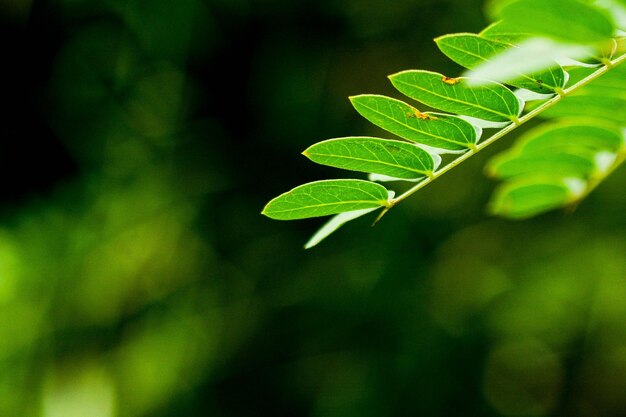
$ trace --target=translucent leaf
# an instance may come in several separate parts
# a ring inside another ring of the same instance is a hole
[[[455,151],[471,148],[477,141],[478,137],[476,130],[470,123],[453,116],[427,112],[423,113],[411,106],[399,100],[377,95],[358,95],[350,98],[355,109],[364,117],[376,125],[405,139],[436,148]]]
[[[621,126],[626,125],[626,99],[615,97],[590,94],[579,95],[568,97],[557,105],[548,109],[541,113],[540,117],[545,118],[578,117],[591,118],[615,124]]]
[[[509,89],[499,83],[487,82],[484,86],[471,88],[466,85],[467,78],[449,78],[435,72],[416,70],[410,70],[394,74],[390,78],[394,86],[402,93],[433,108],[495,122],[516,121],[521,111],[520,101]]]
[[[502,179],[535,175],[539,174],[557,177],[568,177],[587,178],[595,171],[596,167],[595,161],[593,153],[586,154],[580,153],[563,152],[553,153],[528,153],[518,154],[515,152],[506,152],[497,156],[490,161],[486,168],[488,175]]]
[[[611,20],[604,11],[592,5],[575,0],[519,0],[504,7],[501,14],[505,26],[513,30],[518,29],[535,35],[544,36],[575,44],[589,44],[603,41],[611,38],[614,32],[614,28]]]
[[[594,66],[579,66],[568,68],[566,68],[567,73],[569,74],[569,78],[566,87],[568,88],[582,80],[596,71],[598,67]],[[593,82],[599,81],[599,78]],[[605,74],[601,79],[608,74]],[[588,89],[588,86],[584,87]]]
[[[358,210],[388,206],[388,193],[384,186],[371,182],[362,180],[326,180],[309,183],[299,186],[271,200],[265,207],[262,213],[268,217],[278,220],[291,220],[323,216]]]
[[[379,208],[377,207],[373,208],[359,210],[337,214],[337,215],[333,217],[316,232],[307,242],[304,247],[305,249],[309,249],[315,246],[346,223],[350,221],[363,216]]]
[[[501,21],[492,24],[479,33],[479,36],[488,39],[496,41],[515,45],[519,43],[530,36],[530,35],[522,30],[518,29],[514,30],[509,27],[505,25]]]
[[[380,182],[395,182],[399,181],[410,182],[419,182],[424,179],[423,178],[415,179],[405,179],[394,177],[383,175],[381,174],[371,173],[367,176],[369,181]]]
[[[500,60],[499,54],[509,50],[519,53],[518,49],[508,44],[484,38],[474,34],[463,33],[442,36],[435,39],[440,50],[456,63],[468,69],[473,69],[488,63],[493,59]],[[504,78],[493,78],[490,73],[477,76],[481,78],[499,80],[504,80],[510,85],[543,94],[559,90],[565,85],[565,74],[562,68],[548,59],[547,66],[552,67],[539,73],[525,73],[519,69],[520,61],[512,61],[511,73]],[[546,64],[542,61],[539,69],[545,68]]]
[[[461,115],[457,117],[466,121],[476,127],[480,129],[500,129],[509,125],[510,125],[510,121],[502,122],[496,122],[480,119],[473,117]]]
[[[604,151],[617,152],[622,146],[622,136],[618,130],[591,124],[574,124],[574,121],[549,124],[549,125],[533,129],[518,139],[516,147],[521,153],[554,152],[558,152],[570,149],[586,149],[594,151]]]
[[[516,96],[527,104],[532,101],[545,101],[553,97],[553,94],[541,94],[537,93],[524,89],[518,89],[513,92]]]
[[[526,179],[518,181],[514,181],[506,183],[497,189],[492,198],[489,209],[492,214],[514,219],[522,219],[531,217],[550,210],[565,206],[573,201],[575,197],[567,181],[556,179],[536,178],[538,179]]]
[[[583,58],[593,55],[594,49],[586,46],[562,44],[546,38],[532,38],[524,41],[517,47],[507,49],[498,55],[467,72],[467,76],[478,80],[487,79],[507,83],[518,87],[531,89],[536,92],[542,92],[536,85],[549,84],[553,90],[560,90],[565,83],[565,75],[562,68],[547,70],[556,66],[555,62],[565,57],[572,58]],[[525,83],[519,84],[519,73],[531,74],[526,79]],[[481,83],[475,82],[471,85],[480,85]],[[558,86],[551,86],[558,83]]]
[[[608,96],[626,99],[626,65],[622,65],[613,68],[608,72],[584,87],[581,91],[581,93],[606,97]],[[570,73],[570,80],[568,84],[571,85],[583,79],[595,71],[595,69],[583,68],[573,68],[567,71]]]
[[[434,157],[424,150],[411,143],[374,138],[362,137],[352,137],[348,138],[331,139],[313,145],[303,152],[306,157],[317,163],[344,169],[369,173],[374,173],[404,179],[412,180],[431,176],[435,166]]]
[[[611,89],[620,91],[622,94],[626,92],[626,65],[622,64],[613,68],[605,74],[592,82],[592,83],[585,87],[585,91],[592,91],[595,89],[601,89],[605,92]]]
[[[359,210],[337,214],[326,223],[310,238],[304,246],[305,249],[309,249],[317,245],[326,238],[348,222],[354,220],[378,209],[378,208],[367,209]],[[396,194],[392,191],[388,191],[388,199],[391,200]]]

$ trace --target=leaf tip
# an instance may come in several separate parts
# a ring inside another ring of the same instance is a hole
[[[273,219],[271,212],[271,208],[270,207],[273,201],[274,200],[272,200],[265,205],[261,211],[260,214],[269,218]]]

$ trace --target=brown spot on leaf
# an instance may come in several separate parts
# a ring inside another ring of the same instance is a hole
[[[443,82],[449,85],[454,85],[460,82],[462,80],[459,78],[452,78],[444,76],[443,75],[442,80]]]
[[[412,118],[418,118],[422,120],[434,120],[438,119],[434,116],[423,113],[418,110],[413,108],[411,113],[407,113],[407,117]]]

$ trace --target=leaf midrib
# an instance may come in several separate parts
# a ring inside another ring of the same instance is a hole
[[[466,148],[468,147],[466,145],[474,142],[458,142],[454,140],[425,131],[419,130],[412,126],[402,122],[399,120],[387,115],[379,110],[362,103],[359,103],[364,107],[365,107],[374,112],[386,118],[387,119],[397,123],[405,127],[410,130],[448,142],[463,146]],[[443,119],[440,119],[448,124],[449,122]]]
[[[327,203],[323,203],[319,204],[311,205],[290,209],[270,210],[270,213],[281,213],[298,211],[321,207],[330,206],[351,204],[355,204],[366,203],[371,205],[375,204],[382,207],[385,204],[379,204],[384,200],[375,200],[377,201],[369,200],[352,200],[350,201],[346,201]]]
[[[428,93],[436,96],[440,98],[449,100],[455,102],[484,110],[490,113],[505,117],[507,120],[511,120],[512,116],[513,115],[501,113],[492,109],[484,107],[478,104],[467,102],[453,98],[449,96],[445,96],[437,93],[433,91],[423,88],[416,84],[412,84],[396,79],[396,82],[403,84]]]
[[[392,167],[398,168],[409,171],[426,175],[427,172],[430,172],[430,170],[425,170],[421,171],[404,166],[398,165],[392,163],[379,160],[374,160],[368,159],[349,156],[330,154],[315,153],[308,151],[307,153],[310,155],[314,155],[344,159],[354,160],[373,163],[378,163]],[[415,156],[418,161],[419,157]]]
[[[489,58],[485,58],[481,56],[475,54],[469,51],[461,49],[457,47],[450,44],[447,44],[446,46],[457,51],[474,57],[484,62],[491,62]],[[533,83],[537,83],[537,80],[525,74],[521,73],[517,73],[520,77],[525,79]],[[544,85],[554,90],[561,87],[554,86],[544,82]],[[495,40],[490,42],[496,42]],[[547,71],[551,71],[550,69]]]

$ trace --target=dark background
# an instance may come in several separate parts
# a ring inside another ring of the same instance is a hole
[[[0,129],[0,410],[2,416],[373,416],[621,416],[626,412],[626,257],[624,176],[617,172],[573,214],[553,213],[522,223],[489,218],[483,210],[494,184],[482,175],[482,166],[497,148],[470,160],[389,213],[374,229],[368,217],[350,224],[310,252],[301,248],[320,220],[284,223],[268,220],[259,214],[267,200],[303,182],[346,175],[305,161],[299,152],[318,140],[359,134],[386,135],[360,119],[346,98],[359,92],[397,96],[385,76],[403,69],[424,68],[456,76],[461,70],[438,53],[431,38],[451,32],[479,32],[486,24],[481,1],[375,0],[282,1],[278,0],[2,0],[0,11],[2,117]]]

